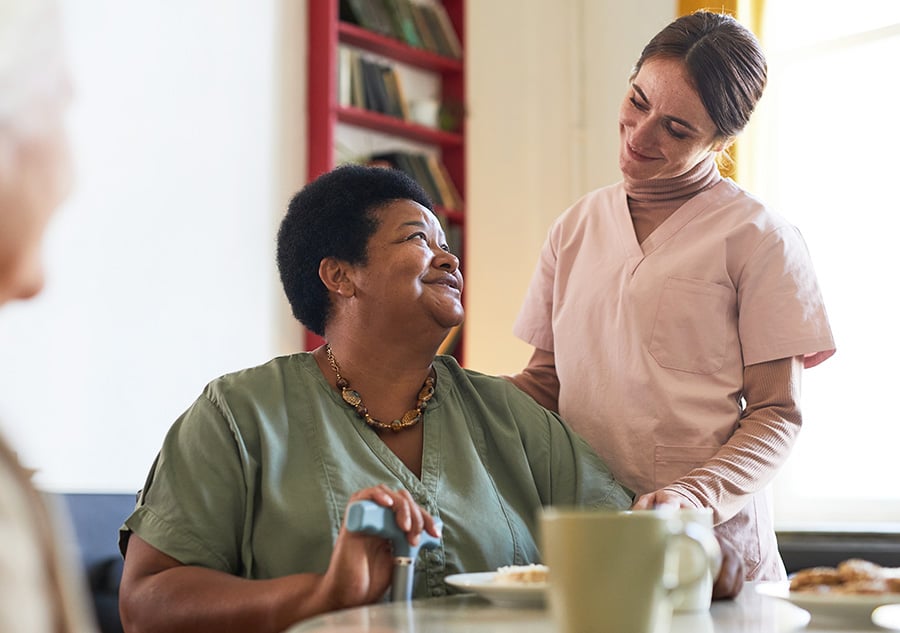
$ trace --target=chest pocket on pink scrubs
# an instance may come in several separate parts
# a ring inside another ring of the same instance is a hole
[[[649,351],[659,365],[665,368],[701,374],[711,374],[722,368],[726,354],[726,332],[729,306],[733,292],[724,286],[699,280],[671,277],[666,280],[660,298],[651,336]]]

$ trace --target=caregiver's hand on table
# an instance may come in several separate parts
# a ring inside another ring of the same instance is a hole
[[[722,562],[720,571],[714,583],[712,596],[713,600],[735,598],[740,592],[744,584],[744,571],[743,560],[731,542],[717,534],[716,535],[722,554]]]
[[[743,561],[736,549],[730,542],[716,533],[717,538],[722,554],[722,562],[719,574],[715,580],[713,588],[713,599],[727,599],[736,597],[743,587],[744,581],[744,570]],[[637,498],[632,507],[633,510],[648,510],[662,507],[685,508],[696,508],[686,498],[674,492],[661,489],[642,495]]]
[[[635,501],[632,507],[633,510],[648,510],[664,506],[691,509],[697,507],[683,496],[677,493],[663,489],[661,489],[639,496]]]

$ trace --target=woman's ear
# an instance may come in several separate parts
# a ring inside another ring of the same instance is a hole
[[[712,152],[719,153],[727,149],[732,145],[735,140],[734,136],[725,138],[721,138],[715,141],[712,147]]]
[[[355,293],[355,288],[347,272],[347,263],[332,257],[327,257],[320,260],[319,271],[319,277],[328,290],[344,297],[352,297]]]

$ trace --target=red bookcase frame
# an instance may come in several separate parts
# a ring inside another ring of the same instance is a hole
[[[465,118],[465,58],[455,59],[410,46],[400,41],[340,20],[338,0],[308,0],[307,117],[307,182],[335,167],[335,130],[340,123],[438,147],[441,158],[462,198],[466,201]],[[443,102],[458,104],[461,111],[458,128],[450,132],[420,125],[378,113],[337,104],[338,48],[341,44],[355,47],[435,74],[440,77],[441,93]],[[443,0],[443,5],[465,50],[464,18],[465,0]],[[457,254],[465,261],[465,210],[436,209],[448,222],[459,227],[462,233],[462,252]],[[323,343],[320,337],[307,331],[305,335],[305,348],[310,351]],[[462,336],[455,345],[454,354],[462,364]]]

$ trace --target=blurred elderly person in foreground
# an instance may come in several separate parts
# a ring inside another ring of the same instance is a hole
[[[40,257],[42,237],[50,217],[68,193],[71,173],[63,116],[70,92],[60,50],[60,37],[55,5],[43,0],[0,0],[0,304],[35,296],[43,286],[43,272]],[[95,631],[80,577],[76,576],[60,544],[67,540],[54,533],[55,519],[12,449],[0,437],[0,625],[0,631],[24,633],[67,633]],[[10,422],[25,424],[28,420]]]

